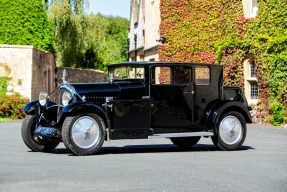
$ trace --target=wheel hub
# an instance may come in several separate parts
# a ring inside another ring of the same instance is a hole
[[[231,145],[236,143],[241,139],[242,135],[242,127],[241,123],[238,118],[237,118],[234,116],[226,116],[221,122],[219,126],[219,134],[222,141],[227,144]]]
[[[88,116],[84,116],[82,117],[81,117],[75,121],[72,127],[72,137],[75,144],[80,147],[86,149],[92,147],[98,141],[99,137],[99,126],[98,124],[92,117]]]

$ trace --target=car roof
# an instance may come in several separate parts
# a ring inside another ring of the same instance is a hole
[[[156,64],[160,64],[173,65],[173,64],[178,65],[178,64],[183,65],[192,65],[209,66],[218,67],[222,67],[222,66],[214,64],[200,63],[184,62],[173,62],[167,61],[169,62],[157,61],[151,61],[153,62],[145,61],[141,61],[137,62],[125,62],[113,64],[108,65],[108,68],[111,68],[116,67],[129,65],[140,66],[144,66]]]

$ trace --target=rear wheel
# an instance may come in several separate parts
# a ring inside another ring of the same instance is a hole
[[[214,145],[222,149],[223,150],[234,150],[239,149],[242,145],[246,137],[246,131],[247,133],[246,127],[246,123],[244,117],[239,113],[234,111],[230,111],[232,112],[225,113],[220,119],[216,128],[216,135],[212,137],[212,142],[213,140]]]
[[[105,136],[105,125],[102,119],[98,115],[91,113],[90,113],[69,117],[66,118],[63,124],[62,131],[62,138],[64,143],[67,148],[77,155],[93,155],[97,153],[100,149],[103,144]]]
[[[177,138],[170,138],[170,139],[173,143],[174,144],[178,147],[184,149],[190,149],[195,145],[197,144],[201,137],[179,137]]]
[[[32,151],[41,152],[47,152],[51,151],[57,147],[59,143],[59,141],[54,141],[50,138],[35,135],[34,133],[36,126],[36,119],[35,115],[26,115],[26,116],[23,121],[21,129],[21,132],[22,138],[27,147],[29,147]]]

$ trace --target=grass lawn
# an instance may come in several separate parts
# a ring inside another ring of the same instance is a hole
[[[5,122],[11,119],[5,118],[0,118],[0,123]]]

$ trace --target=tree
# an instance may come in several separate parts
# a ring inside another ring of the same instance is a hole
[[[128,31],[128,20],[120,17],[107,17],[100,14],[94,15],[85,15],[83,11],[85,7],[85,1],[81,0],[67,1],[69,0],[54,0],[50,5],[48,10],[49,16],[54,27],[55,45],[57,56],[57,64],[61,66],[71,67],[94,68],[104,70],[106,69],[107,64],[118,62],[125,61],[128,49],[126,39]]]
[[[28,0],[15,0],[11,1],[7,0],[1,0],[0,3],[0,40],[0,44],[32,45],[40,50],[54,51],[53,44],[53,36],[52,27],[49,21],[46,13],[43,7],[42,1]]]
[[[84,19],[83,11],[84,7],[84,0],[51,0],[50,2],[48,14],[54,28],[55,44],[57,59],[57,63],[61,65],[69,67],[73,67],[77,63],[77,59],[81,53],[81,51],[83,48],[82,36],[81,36],[80,32]]]

